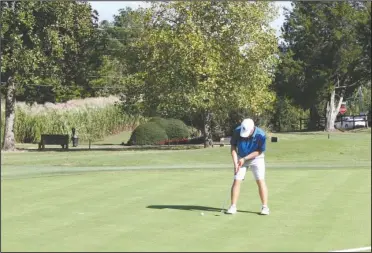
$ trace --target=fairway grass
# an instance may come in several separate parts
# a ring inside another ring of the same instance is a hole
[[[232,166],[228,147],[179,151],[88,151],[66,152],[18,152],[2,154],[1,217],[2,224],[1,251],[202,251],[329,251],[371,246],[371,133],[332,135],[329,140],[326,134],[309,135],[293,134],[279,135],[279,143],[267,143],[267,178],[271,214],[267,216],[258,215],[260,204],[255,183],[249,170],[243,185],[236,216],[221,214],[220,209],[228,196],[232,178]]]
[[[105,137],[104,139],[94,142],[94,144],[114,144],[119,145],[122,143],[127,143],[131,135],[131,131],[124,131],[117,134]]]

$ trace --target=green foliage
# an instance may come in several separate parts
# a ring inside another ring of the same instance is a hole
[[[158,123],[161,127],[165,129],[167,125],[168,121],[167,119],[160,117],[153,117],[148,121],[150,122],[154,122]]]
[[[366,22],[370,19],[369,3],[345,1],[341,2],[316,3],[310,2],[293,2],[293,11],[287,14],[283,29],[283,37],[285,41],[281,46],[281,62],[276,75],[275,88],[279,96],[288,96],[295,104],[300,106],[305,110],[309,109],[313,120],[325,115],[326,104],[330,99],[331,90],[336,89],[339,96],[349,95],[360,85],[370,79],[370,70],[366,62],[366,53],[369,49],[366,41],[370,40],[370,23]]]
[[[143,117],[135,117],[124,114],[118,106],[110,105],[103,108],[85,107],[78,108],[75,110],[64,111],[56,109],[50,109],[46,111],[38,113],[32,113],[18,106],[16,107],[15,132],[15,138],[17,143],[35,143],[39,141],[41,134],[67,134],[71,135],[71,129],[75,126],[79,139],[82,141],[92,140],[93,141],[98,140],[108,135],[114,134],[123,130],[131,130],[143,121]],[[2,131],[4,128],[4,113],[2,113],[1,127]],[[1,133],[3,137],[3,131]]]
[[[92,11],[89,3],[84,1],[0,1],[1,15],[1,29],[0,33],[2,65],[1,72],[1,79],[5,81],[9,98],[15,98],[19,101],[25,101],[31,104],[35,102],[42,103],[48,101],[55,102],[65,101],[71,98],[91,95],[91,90],[89,86],[89,80],[95,65],[96,44],[95,40],[97,13]],[[14,118],[15,104],[10,102],[7,106],[7,126],[3,145],[3,149],[14,149]],[[0,90],[5,93],[5,89]]]
[[[95,65],[96,23],[97,19],[96,13],[92,11],[89,3],[74,1],[63,2],[59,1],[24,1],[14,2],[1,2],[2,12],[2,24],[1,35],[2,45],[1,49],[2,59],[2,80],[8,81],[12,77],[17,87],[17,100],[32,102],[36,101],[41,103],[47,101],[58,102],[81,96],[82,94],[89,95],[89,78]]]
[[[148,116],[159,115],[169,117],[182,117],[208,114],[216,112],[222,108],[249,108],[256,114],[260,114],[266,108],[270,108],[274,100],[275,94],[268,89],[277,59],[275,55],[277,48],[277,42],[274,32],[269,26],[275,12],[274,6],[267,2],[209,2],[198,1],[194,2],[180,2],[152,3],[152,7],[147,10],[147,15],[142,39],[136,43],[141,52],[138,66],[137,81],[125,88],[124,110],[133,110],[131,104],[142,114]],[[208,117],[202,117],[203,121]]]
[[[169,139],[171,140],[176,139],[180,139],[189,137],[189,131],[185,123],[182,121],[178,119],[167,119],[166,123],[165,130]]]
[[[300,125],[300,118],[306,119],[310,118],[309,117],[309,112],[304,110],[298,106],[294,105],[293,101],[286,97],[278,97],[276,104],[276,111],[274,115],[274,126],[275,124],[274,130],[279,131],[293,131],[300,130],[300,128],[305,129],[307,125]],[[307,123],[307,121],[303,121],[303,124]]]
[[[97,57],[99,60],[96,71],[96,77],[91,80],[91,84],[95,89],[97,95],[117,94],[120,92],[126,92],[128,100],[132,101],[130,108],[125,112],[132,114],[137,111],[133,105],[137,98],[127,93],[127,86],[131,86],[137,80],[133,80],[138,70],[139,59],[138,58],[141,53],[135,45],[136,41],[140,40],[144,24],[144,10],[140,8],[133,10],[127,6],[127,8],[119,10],[119,14],[114,16],[114,22],[109,22],[105,20],[100,23],[99,28],[99,37],[98,41],[100,53]]]
[[[369,86],[363,86],[359,89],[354,91],[354,92],[350,98],[346,101],[347,103],[347,110],[346,115],[354,115],[358,114],[362,112],[366,112],[371,111],[371,87]]]
[[[128,142],[129,145],[140,145],[161,144],[167,141],[172,140],[177,140],[187,138],[191,136],[192,130],[182,121],[178,119],[167,119],[159,117],[153,117],[147,122],[139,126],[133,131],[130,139]],[[148,131],[148,133],[145,132]]]
[[[168,137],[164,128],[156,122],[147,122],[145,123],[140,125],[133,131],[131,136],[128,142],[129,145],[150,145],[159,144],[159,143],[168,139]]]
[[[158,123],[161,127],[165,129],[166,133],[167,133],[168,139],[172,140],[173,139],[179,139],[186,138],[190,136],[190,131],[188,127],[182,120],[176,119],[171,119],[173,118],[167,119],[159,117],[154,117],[149,120],[149,122],[154,122]]]

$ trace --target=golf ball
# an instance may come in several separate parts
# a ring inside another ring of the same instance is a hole
[[[202,217],[204,214],[202,211],[201,213]]]

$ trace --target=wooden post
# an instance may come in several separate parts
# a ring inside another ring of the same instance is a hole
[[[365,127],[368,128],[368,117],[366,114],[364,117],[365,123]]]
[[[353,129],[355,129],[355,115],[353,115]]]
[[[300,118],[300,132],[302,129],[302,118]]]
[[[91,148],[91,139],[89,139],[89,151]]]

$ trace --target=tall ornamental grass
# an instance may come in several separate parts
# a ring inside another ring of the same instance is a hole
[[[144,120],[142,117],[136,117],[125,114],[121,111],[120,107],[115,105],[115,99],[108,102],[102,102],[102,98],[96,98],[96,104],[92,98],[85,103],[81,100],[76,103],[72,103],[56,104],[34,105],[30,106],[23,103],[17,103],[16,107],[15,130],[15,138],[17,143],[35,143],[40,141],[41,134],[67,134],[72,135],[72,128],[75,128],[80,141],[92,140],[93,141],[101,139],[105,136],[117,133],[126,130],[132,130]],[[1,137],[1,141],[3,138],[5,119],[4,107],[2,104],[1,128],[2,126]]]

